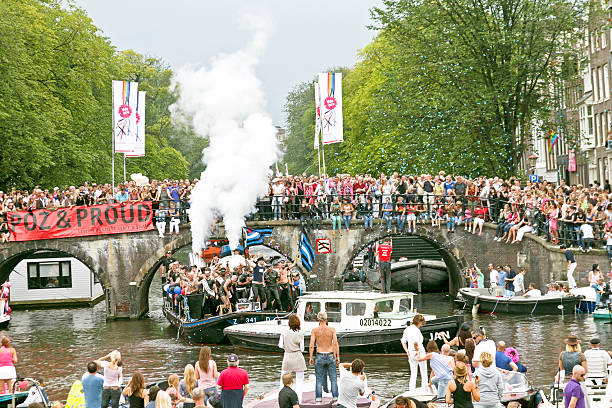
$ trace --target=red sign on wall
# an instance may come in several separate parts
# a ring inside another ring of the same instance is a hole
[[[110,204],[91,206],[80,206],[68,208],[62,208],[55,211],[43,210],[11,212],[7,213],[10,232],[10,241],[22,241],[111,234],[146,231],[153,229],[153,211],[151,202],[139,202],[127,204]]]
[[[324,254],[331,253],[331,242],[329,238],[325,238],[321,239],[316,239],[316,250],[317,254]]]

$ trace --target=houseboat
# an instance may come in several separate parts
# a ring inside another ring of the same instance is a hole
[[[10,304],[13,309],[23,308],[43,307],[90,306],[101,300],[104,296],[104,291],[98,279],[88,267],[77,259],[70,257],[58,257],[58,253],[46,252],[38,252],[20,262],[9,275],[10,289]]]
[[[302,322],[301,328],[305,337],[305,344],[309,344],[311,330],[318,326],[317,315],[320,311],[326,311],[328,318],[328,324],[336,330],[341,353],[395,354],[405,353],[400,341],[404,330],[412,321],[417,312],[414,308],[414,294],[409,292],[397,292],[386,294],[375,292],[343,291],[309,292],[299,298],[296,305],[296,313]],[[278,346],[279,338],[282,332],[288,329],[287,319],[276,319],[272,321],[235,325],[225,328],[224,332],[234,346],[247,349],[265,351],[282,351]],[[431,340],[437,341],[439,345],[443,345],[443,337],[453,338],[463,322],[463,316],[459,315],[440,318],[430,314],[423,314],[427,322],[421,329],[425,344]]]

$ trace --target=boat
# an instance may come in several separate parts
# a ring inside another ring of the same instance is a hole
[[[270,320],[286,315],[286,312],[268,311],[261,310],[259,302],[242,302],[236,304],[236,311],[220,315],[202,315],[202,307],[205,294],[197,294],[195,295],[175,295],[185,300],[178,308],[174,307],[168,296],[164,296],[163,313],[171,325],[177,328],[177,337],[181,336],[187,339],[198,343],[219,344],[229,342],[223,331],[227,326]]]
[[[302,402],[300,402],[300,408],[332,408],[332,394],[327,392],[323,391],[321,402],[315,402],[315,387],[316,381],[313,374],[302,385]],[[261,395],[256,399],[246,404],[243,408],[278,408],[278,394],[281,389],[278,389]],[[365,390],[364,395],[357,398],[357,408],[378,408],[380,405],[380,398],[368,387],[366,378],[365,383]],[[340,378],[350,374],[347,367],[350,367],[350,363],[341,363],[338,368]]]
[[[299,298],[295,310],[302,323],[301,328],[304,332],[305,344],[309,344],[311,330],[318,326],[317,312],[326,311],[329,325],[335,328],[341,353],[358,354],[406,354],[400,341],[404,330],[418,312],[414,308],[414,294],[409,292],[395,292],[387,294],[375,292],[343,291],[308,292]],[[249,324],[238,324],[225,328],[224,332],[234,346],[251,350],[283,352],[278,346],[280,334],[288,328],[287,319],[278,319]],[[425,344],[432,339],[442,346],[444,337],[453,339],[464,320],[462,314],[441,318],[428,314],[423,314],[427,322],[421,329]]]
[[[592,314],[594,319],[604,319],[608,320],[612,322],[612,305],[608,305],[607,307],[599,307],[594,310]]]
[[[479,312],[490,313],[529,314],[549,314],[553,315],[562,314],[575,311],[583,298],[580,296],[566,295],[568,296],[551,296],[529,297],[518,296],[508,297],[495,295],[490,288],[461,288],[458,293],[465,302],[465,308],[471,308]]]
[[[523,406],[527,406],[533,395],[540,391],[534,389],[530,386],[525,374],[517,372],[509,372],[507,373],[502,373],[502,378],[504,382],[504,390],[500,399],[502,404],[506,405],[513,401],[517,401]],[[446,404],[444,399],[437,399],[436,389],[434,385],[413,389],[415,390],[407,391],[394,397],[381,407],[384,408],[395,408],[395,401],[398,396],[410,397],[423,402],[435,402],[438,408],[447,407],[452,407],[452,404]]]
[[[578,305],[578,308],[581,312],[591,314],[596,309],[597,303],[596,301],[597,297],[596,290],[589,286],[587,287],[579,287],[570,289],[570,293],[574,296],[578,296],[582,298]]]
[[[405,260],[401,259],[391,263],[391,286],[392,290],[424,293],[437,292],[448,290],[448,274],[447,267],[444,261],[438,260],[419,259]]]

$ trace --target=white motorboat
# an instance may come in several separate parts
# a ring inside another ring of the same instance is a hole
[[[295,310],[302,323],[301,328],[305,336],[305,344],[309,344],[311,330],[318,326],[317,315],[321,310],[327,313],[329,325],[336,330],[341,353],[372,353],[383,354],[404,353],[400,340],[404,330],[418,312],[414,308],[414,294],[409,292],[397,292],[386,294],[375,292],[339,291],[327,291],[307,293],[299,298]],[[224,329],[224,333],[233,345],[246,349],[266,351],[282,351],[278,346],[279,336],[288,328],[287,319],[276,319],[272,321],[233,325]],[[435,315],[423,314],[427,322],[421,329],[425,343],[432,339],[443,345],[442,337],[453,338],[463,322],[463,315],[456,315],[438,319]]]

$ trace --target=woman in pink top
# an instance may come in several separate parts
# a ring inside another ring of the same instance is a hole
[[[211,359],[211,349],[207,346],[203,346],[200,351],[199,355],[199,359],[195,364],[195,376],[198,381],[198,387],[204,391],[204,401],[206,405],[208,399],[215,395],[218,391],[217,386],[216,386],[219,375],[215,361]]]
[[[4,336],[1,341],[0,354],[0,392],[5,393],[12,389],[12,383],[16,376],[15,364],[18,361],[16,351],[10,344],[10,340],[8,337]]]

